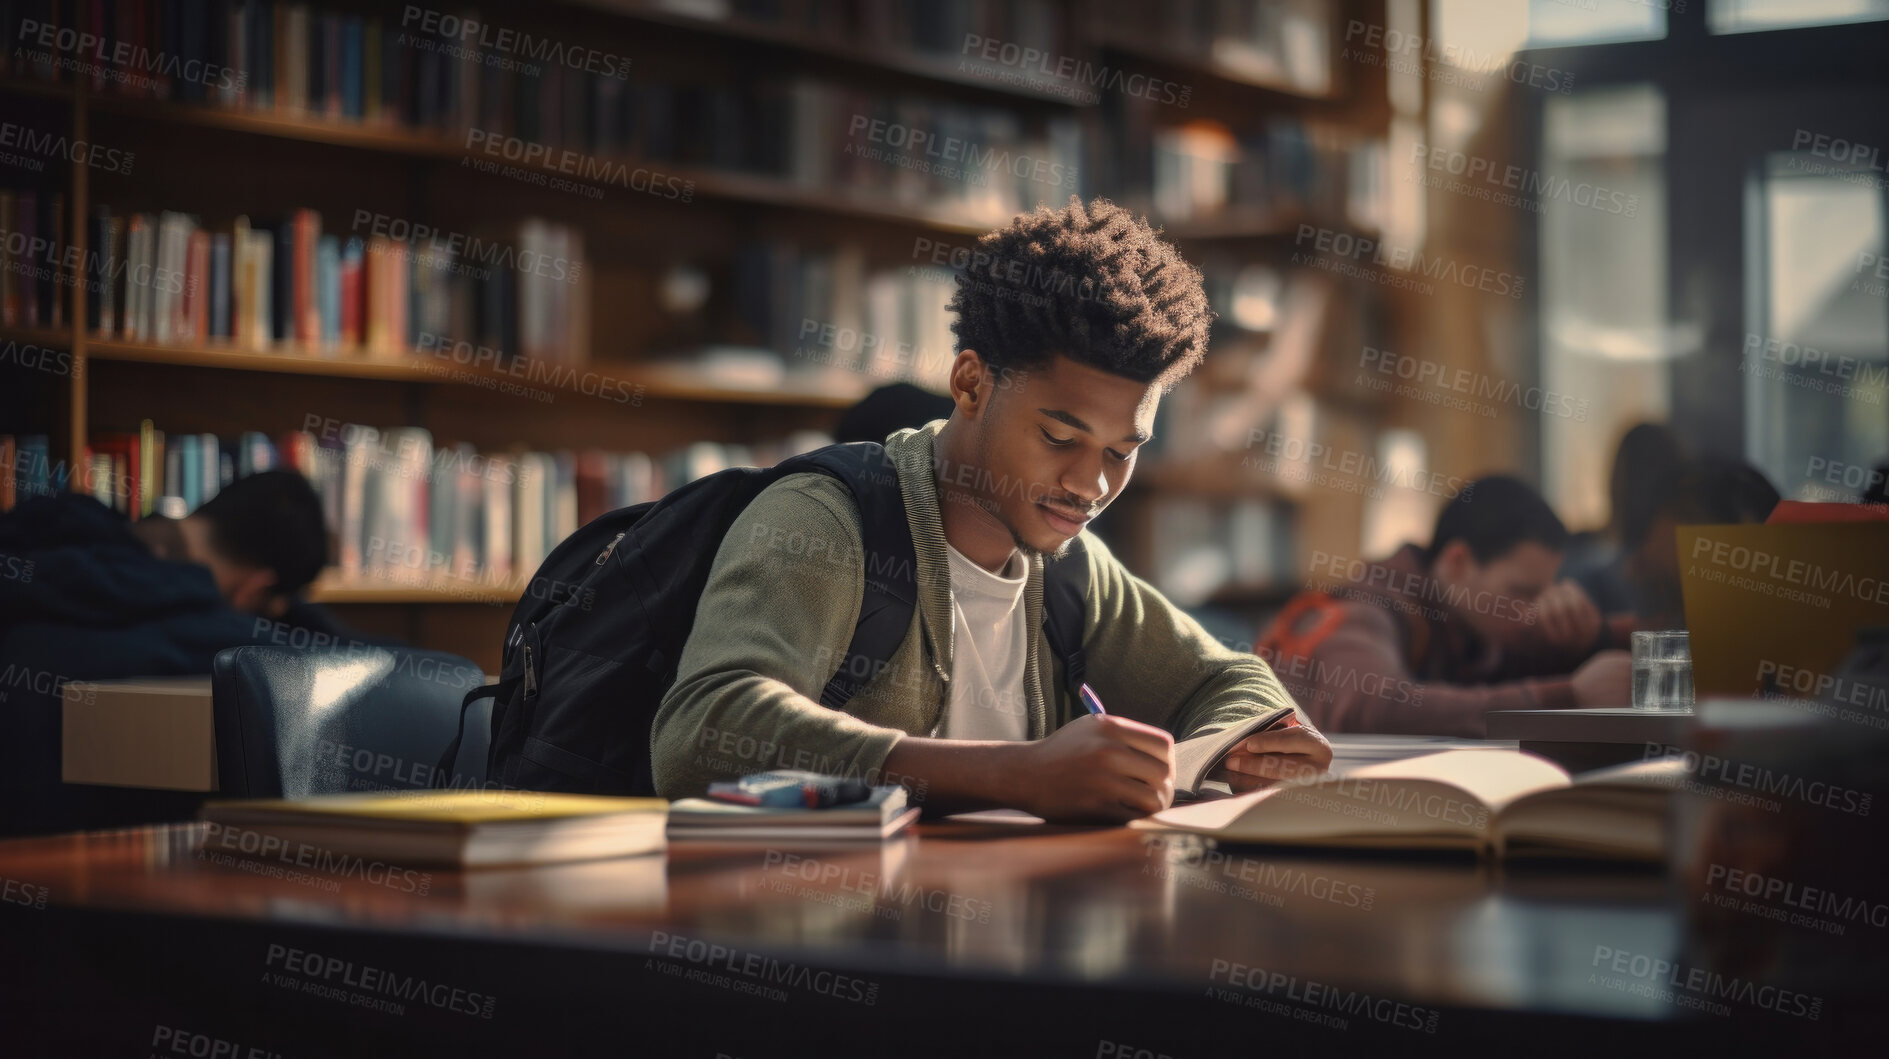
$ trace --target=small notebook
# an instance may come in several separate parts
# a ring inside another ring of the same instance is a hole
[[[699,798],[680,799],[670,806],[667,834],[671,840],[741,841],[806,839],[879,841],[900,832],[920,815],[920,809],[908,806],[907,789],[897,784],[874,787],[872,795],[865,801],[820,809],[759,807]]]
[[[333,853],[408,866],[480,866],[561,862],[659,852],[665,848],[664,827],[668,805],[663,799],[608,797],[505,790],[409,790],[322,795],[303,798],[220,801],[206,804],[200,816],[214,826],[204,844],[207,852],[229,844],[216,830],[251,832]],[[254,841],[234,847],[255,849]]]
[[[1677,758],[1627,764],[1574,776],[1537,755],[1505,750],[1457,750],[1362,767],[1343,774],[1290,781],[1234,797],[1171,808],[1130,824],[1135,829],[1197,832],[1231,842],[1343,848],[1478,851],[1501,857],[1540,857],[1659,862],[1667,848],[1666,813],[1673,789],[1683,777],[1684,762]]]
[[[1255,733],[1282,723],[1294,715],[1293,707],[1287,706],[1263,712],[1234,727],[1176,742],[1172,750],[1175,773],[1175,797],[1179,799],[1199,797],[1205,780],[1243,740]]]

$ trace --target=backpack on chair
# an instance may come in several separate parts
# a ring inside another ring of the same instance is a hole
[[[730,468],[679,487],[660,499],[608,512],[577,530],[546,557],[510,618],[498,682],[470,690],[462,705],[460,729],[441,761],[452,762],[463,737],[465,709],[481,698],[493,697],[487,783],[507,788],[637,796],[655,796],[650,748],[653,720],[677,673],[678,663],[723,536],[752,500],[781,477],[797,473],[824,473],[846,485],[858,508],[866,557],[865,586],[852,640],[820,697],[821,704],[838,711],[883,668],[908,633],[916,598],[916,559],[897,474],[882,445],[870,441],[832,445],[785,460],[771,468]],[[1066,558],[1046,566],[1045,631],[1074,688],[1083,678],[1081,637],[1088,568],[1078,539]]]

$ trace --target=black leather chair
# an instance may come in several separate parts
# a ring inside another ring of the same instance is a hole
[[[440,757],[458,729],[461,702],[467,690],[486,681],[481,669],[465,658],[440,652],[382,647],[315,650],[251,645],[220,651],[213,665],[213,709],[220,797],[280,797],[431,786]],[[455,787],[480,786],[484,780],[491,699],[481,699],[466,716],[466,735],[449,780]]]

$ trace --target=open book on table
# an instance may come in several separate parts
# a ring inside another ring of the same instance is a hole
[[[1176,806],[1129,825],[1138,829],[1198,832],[1230,842],[1346,848],[1478,851],[1506,857],[1550,857],[1655,862],[1665,859],[1667,804],[1685,769],[1678,758],[1628,764],[1572,776],[1559,766],[1532,754],[1503,750],[1456,750],[1362,767],[1348,772],[1292,781],[1236,796]]]

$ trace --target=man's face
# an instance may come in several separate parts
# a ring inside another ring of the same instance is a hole
[[[944,490],[965,493],[1007,529],[1018,549],[1051,558],[1060,557],[1085,524],[1118,496],[1130,478],[1140,445],[1150,439],[1160,395],[1156,384],[1138,382],[1056,355],[1046,368],[1025,372],[981,373],[986,398],[966,424],[973,439],[974,459],[982,473],[957,478],[958,468],[944,468]]]
[[[1561,553],[1538,542],[1526,541],[1485,562],[1478,562],[1465,543],[1458,539],[1445,546],[1433,568],[1434,577],[1448,585],[1463,590],[1451,593],[1453,613],[1483,639],[1503,648],[1520,647],[1534,635],[1534,627],[1521,620],[1525,608],[1532,608],[1537,598],[1553,584],[1562,559]]]

